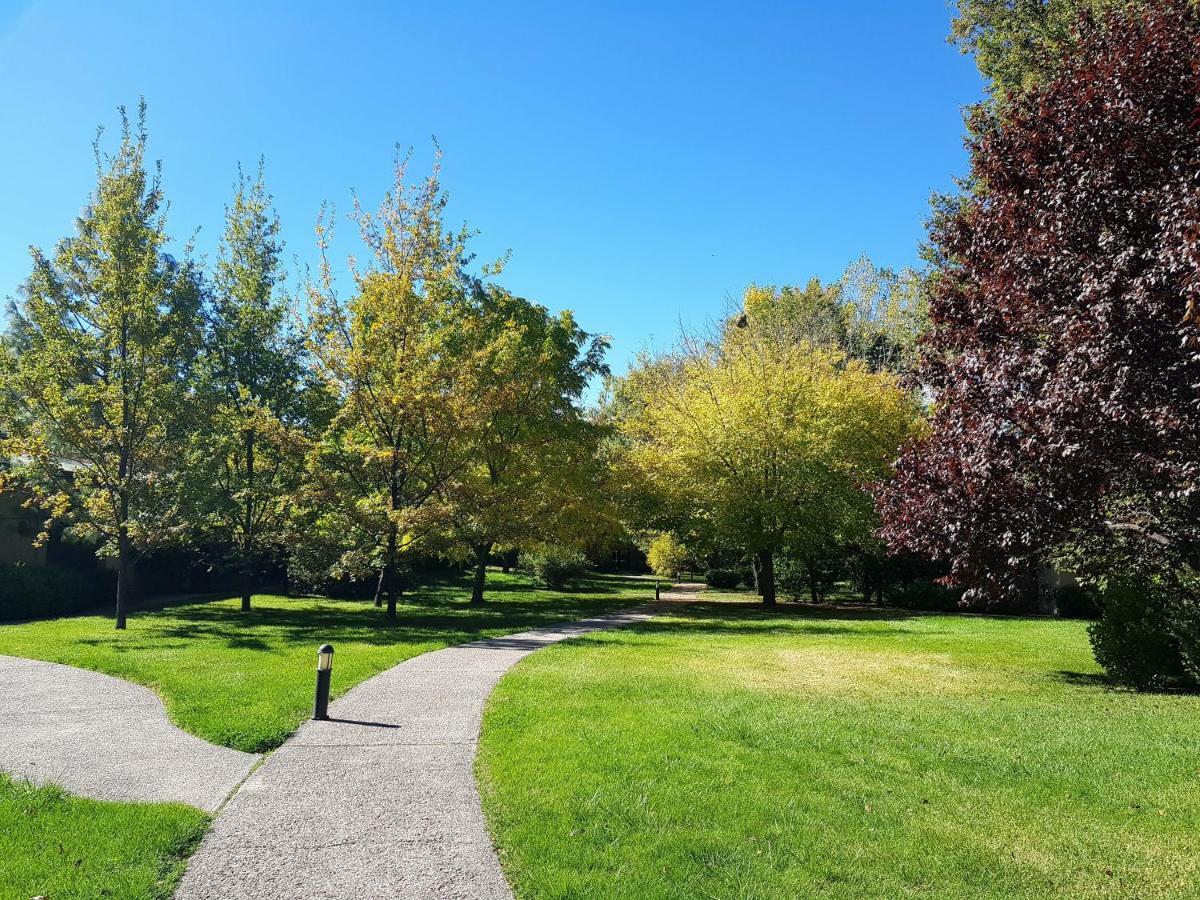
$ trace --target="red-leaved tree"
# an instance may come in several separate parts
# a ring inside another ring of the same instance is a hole
[[[931,432],[904,450],[893,479],[878,494],[884,536],[891,548],[949,561],[954,582],[967,586],[972,600],[1000,601],[1013,596],[1032,565],[1067,540],[1123,542],[1137,553],[1166,554],[1195,563],[1200,540],[1200,369],[1197,321],[1200,311],[1200,16],[1187,0],[1164,0],[1152,11],[1081,22],[1076,51],[1056,79],[1012,101],[1001,120],[979,109],[971,122],[972,189],[935,216],[933,243],[937,259],[920,379],[935,396]]]

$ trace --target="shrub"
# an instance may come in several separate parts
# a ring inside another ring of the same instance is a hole
[[[775,561],[776,584],[781,591],[796,600],[801,600],[807,597],[823,601],[835,587],[839,576],[846,571],[845,561],[839,551],[832,549],[810,558],[779,555]]]
[[[775,570],[776,584],[779,591],[795,600],[801,599],[807,588],[808,582],[807,572],[802,562],[793,558],[780,556],[775,562]]]
[[[943,612],[958,611],[962,596],[961,590],[940,585],[931,581],[922,580],[896,585],[886,592],[887,601],[893,605],[904,609]]]
[[[546,547],[536,551],[527,552],[522,559],[523,565],[531,571],[546,587],[556,590],[562,590],[570,583],[585,575],[588,570],[587,560],[581,552],[567,548],[555,547]]]
[[[1114,680],[1141,690],[1162,689],[1186,676],[1184,653],[1178,634],[1180,625],[1186,625],[1186,615],[1180,622],[1179,610],[1174,608],[1174,592],[1157,577],[1135,574],[1119,579],[1110,579],[1102,592],[1103,617],[1088,628],[1095,659]]]
[[[1053,607],[1059,616],[1064,618],[1099,619],[1102,609],[1098,592],[1093,588],[1079,584],[1063,584],[1053,589],[1051,596]]]
[[[733,589],[737,588],[742,579],[743,574],[740,570],[724,568],[709,568],[705,574],[705,582],[710,587],[720,589]]]
[[[687,560],[687,552],[683,545],[670,533],[664,533],[656,537],[649,547],[647,553],[647,561],[654,574],[666,578],[676,578]]]
[[[1193,579],[1188,579],[1191,583],[1185,582],[1183,592],[1177,601],[1171,614],[1172,630],[1179,644],[1182,665],[1187,679],[1192,686],[1200,686],[1200,593],[1195,589],[1200,586]]]
[[[13,564],[0,564],[0,620],[48,618],[81,611],[95,606],[107,599],[112,578],[88,576],[52,566],[37,566],[17,563]]]

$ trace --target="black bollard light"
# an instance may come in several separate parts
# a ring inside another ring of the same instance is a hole
[[[328,705],[334,648],[329,644],[324,644],[318,650],[317,674],[313,718],[320,720],[328,719]]]
[[[660,600],[660,585],[657,580],[655,583],[655,596],[656,602]]]

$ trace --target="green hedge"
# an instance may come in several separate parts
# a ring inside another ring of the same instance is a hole
[[[86,575],[51,566],[38,566],[19,563],[0,563],[0,620],[40,619],[70,614],[91,608],[104,601],[110,592],[111,579],[93,573]]]
[[[737,588],[742,579],[742,571],[735,569],[711,568],[705,572],[705,581],[708,587],[719,589],[733,589]]]
[[[932,582],[921,580],[895,586],[885,592],[888,603],[899,608],[918,611],[952,612],[959,611],[962,594],[960,590],[943,586]]]

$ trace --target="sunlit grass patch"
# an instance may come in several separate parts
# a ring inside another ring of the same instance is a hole
[[[1200,890],[1200,697],[1139,695],[1106,686],[1090,654],[1083,624],[1075,622],[783,608],[772,614],[750,605],[716,604],[678,610],[644,626],[592,636],[533,655],[502,680],[487,709],[479,765],[486,810],[519,897],[1188,897]]]
[[[208,820],[202,812],[180,804],[111,803],[69,796],[54,786],[35,787],[0,774],[0,896],[7,898],[169,898],[189,856],[201,838]]]

